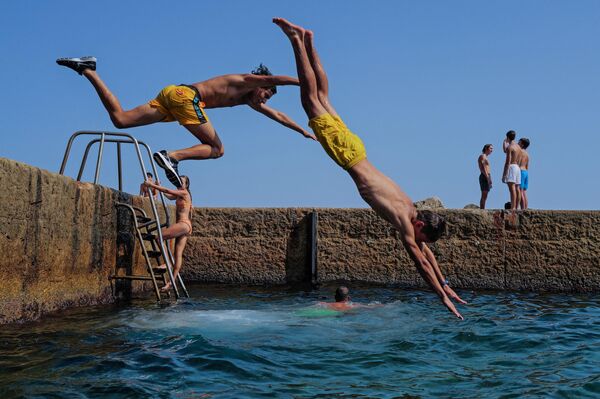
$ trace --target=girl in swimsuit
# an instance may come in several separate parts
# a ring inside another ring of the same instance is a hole
[[[148,186],[164,193],[167,198],[176,201],[176,223],[161,230],[162,234],[164,240],[175,239],[174,256],[174,278],[176,280],[182,265],[183,253],[184,248],[187,242],[187,238],[192,234],[192,225],[191,221],[192,211],[192,203],[191,194],[189,190],[190,181],[187,176],[180,176],[183,184],[181,188],[174,190],[169,189],[153,183],[147,180],[144,184]],[[172,287],[172,283],[168,282],[161,290],[166,291]]]

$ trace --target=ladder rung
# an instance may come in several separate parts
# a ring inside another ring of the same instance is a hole
[[[149,232],[157,230],[156,226],[151,226],[153,227],[148,227],[148,229],[147,229]],[[145,225],[143,227],[149,226],[155,223],[154,219],[152,222]],[[167,227],[167,223],[166,222],[162,224],[161,223],[161,228],[163,227]],[[141,225],[140,227],[142,227]]]
[[[148,256],[151,258],[157,258],[162,257],[162,253],[159,251],[147,251]]]
[[[152,220],[151,218],[143,216],[136,216],[138,223],[146,223]]]
[[[155,274],[162,274],[166,273],[167,269],[165,268],[154,267],[153,269],[152,269]]]
[[[154,241],[156,239],[156,235],[149,233],[145,233],[143,234],[142,235],[142,239],[145,240],[150,241]]]
[[[131,280],[152,280],[152,277],[148,276],[134,275],[126,275],[122,276],[109,276],[109,279],[116,280],[122,279]]]

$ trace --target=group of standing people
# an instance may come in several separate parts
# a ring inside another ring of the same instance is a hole
[[[516,132],[511,130],[506,133],[506,137],[503,141],[502,145],[503,151],[506,154],[502,177],[502,182],[507,184],[510,198],[510,201],[505,204],[505,209],[514,210],[520,209],[524,210],[528,208],[528,198],[527,196],[528,184],[529,155],[527,149],[530,144],[530,140],[524,137],[516,141]],[[492,144],[485,144],[482,150],[482,154],[478,158],[478,166],[480,171],[479,180],[481,193],[480,204],[480,209],[485,209],[485,206],[489,192],[492,187],[492,181],[490,163],[488,157],[493,152],[494,148]]]

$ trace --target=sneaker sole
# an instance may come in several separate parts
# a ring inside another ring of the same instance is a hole
[[[154,161],[155,160],[159,167],[161,167],[165,172],[169,181],[178,187],[182,187],[182,183],[177,173],[175,172],[170,163],[159,151],[153,154]]]

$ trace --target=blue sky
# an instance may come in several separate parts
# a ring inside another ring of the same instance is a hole
[[[315,42],[330,79],[331,101],[351,129],[364,140],[370,161],[397,182],[414,201],[436,195],[449,207],[458,208],[479,201],[477,158],[484,143],[493,143],[497,150],[490,156],[494,186],[487,205],[501,208],[509,193],[500,180],[504,158],[499,146],[508,129],[531,139],[530,207],[542,209],[598,209],[600,190],[596,152],[600,144],[600,1],[373,1],[176,1],[54,1],[25,1],[0,3],[0,80],[3,90],[0,100],[3,124],[0,136],[0,156],[58,172],[68,137],[76,130],[115,130],[87,79],[54,64],[57,57],[91,55],[99,58],[98,71],[126,110],[151,100],[165,85],[200,81],[220,74],[248,72],[263,61],[276,74],[296,75],[290,43],[270,20],[274,16],[284,17],[315,31]],[[348,175],[329,159],[319,145],[245,107],[207,111],[225,146],[225,157],[216,160],[183,162],[180,170],[191,177],[195,205],[215,207],[365,207]],[[181,148],[195,144],[195,139],[175,122],[126,130],[156,150]],[[306,126],[297,87],[282,87],[269,104]],[[125,190],[136,193],[142,176],[127,151]],[[115,156],[107,155],[100,182],[116,186]],[[67,173],[74,176],[84,142],[75,148]],[[86,179],[93,178],[89,167]]]

